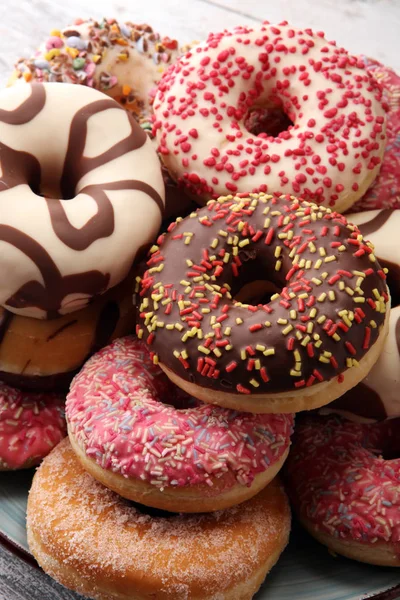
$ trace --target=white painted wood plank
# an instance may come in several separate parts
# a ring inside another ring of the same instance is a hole
[[[354,53],[358,54],[362,53],[367,54],[400,71],[400,43],[399,39],[400,23],[400,0],[220,0],[208,0],[214,5],[224,6],[228,9],[242,12],[250,17],[267,19],[274,23],[285,19],[295,26],[311,28],[324,31],[329,39],[334,39],[342,46]]]
[[[400,2],[396,0],[188,0],[151,0],[145,1],[109,0],[39,0],[0,0],[0,85],[4,85],[15,61],[20,56],[28,56],[48,34],[51,28],[65,26],[77,17],[90,17],[114,16],[121,20],[132,20],[138,22],[149,22],[160,33],[176,37],[183,43],[191,40],[204,38],[208,32],[245,23],[251,24],[265,18],[277,22],[286,18],[295,26],[308,26],[326,31],[327,35],[354,53],[366,53],[400,70],[400,44],[397,36],[400,28]]]

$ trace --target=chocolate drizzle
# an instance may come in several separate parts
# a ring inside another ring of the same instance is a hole
[[[25,254],[38,267],[43,279],[43,284],[38,281],[28,281],[11,297],[7,300],[6,304],[16,309],[21,309],[34,306],[46,312],[48,318],[54,318],[58,316],[62,301],[67,296],[71,294],[83,294],[90,295],[99,294],[105,291],[108,285],[110,275],[95,270],[69,275],[63,277],[52,259],[45,249],[35,240],[26,234],[8,225],[0,225],[0,240],[10,244]]]
[[[44,86],[40,84],[33,84],[31,87],[31,94],[22,104],[15,109],[10,111],[8,110],[0,109],[0,122],[12,125],[22,125],[27,123],[34,119],[42,110],[44,108],[46,100],[46,95]]]
[[[358,226],[364,238],[369,238],[367,237],[376,232],[388,221],[391,216],[393,211],[389,209],[385,209],[380,211],[374,218],[359,225]]]
[[[105,99],[92,102],[78,111],[72,119],[67,149],[59,186],[65,200],[45,198],[54,232],[62,243],[76,251],[83,251],[97,240],[111,236],[114,231],[115,223],[113,206],[108,197],[107,191],[118,190],[135,190],[142,191],[153,199],[162,213],[164,208],[162,199],[153,187],[139,180],[122,180],[87,186],[77,190],[80,181],[84,175],[127,153],[140,148],[146,143],[147,135],[129,114],[125,113],[131,128],[129,135],[98,156],[90,158],[84,156],[89,118],[108,109],[123,110],[113,99]],[[95,270],[64,276],[45,249],[33,238],[13,227],[0,224],[0,240],[13,246],[26,255],[38,267],[43,279],[43,284],[38,281],[28,281],[4,303],[14,309],[38,308],[46,312],[48,319],[58,316],[64,297],[73,294],[82,294],[91,297],[104,292],[108,286],[110,274]],[[0,142],[0,150],[2,158],[3,177],[0,183],[0,192],[27,183],[37,194],[44,190],[40,163],[36,157],[28,153],[15,150]],[[46,89],[43,84],[31,84],[31,95],[14,111],[0,110],[0,122],[16,125],[27,123],[39,114],[46,102]],[[68,198],[73,198],[77,192],[91,196],[97,206],[97,211],[83,227],[76,228],[69,222],[64,206]]]

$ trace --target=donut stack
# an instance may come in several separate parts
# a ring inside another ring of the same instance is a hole
[[[0,201],[11,207],[25,200],[23,220],[9,207],[0,226],[1,265],[9,274],[0,294],[6,334],[11,350],[28,327],[46,328],[46,345],[62,339],[59,352],[43,352],[42,370],[33,374],[29,354],[23,373],[45,384],[52,362],[66,360],[66,342],[80,345],[55,372],[69,375],[93,352],[71,383],[66,404],[68,435],[44,460],[34,478],[28,502],[27,530],[30,549],[45,571],[68,587],[94,599],[251,599],[287,544],[290,528],[290,508],[278,474],[287,459],[284,478],[294,507],[306,529],[335,552],[374,564],[400,565],[400,462],[395,458],[398,403],[395,392],[399,364],[398,315],[390,300],[400,298],[398,253],[393,249],[398,218],[396,210],[358,213],[347,218],[340,214],[357,202],[357,208],[382,208],[399,190],[393,188],[399,157],[391,144],[399,124],[395,73],[350,54],[319,34],[282,24],[224,31],[178,55],[176,43],[159,38],[150,28],[106,22],[83,21],[51,35],[32,60],[19,60],[13,79],[28,85],[14,85],[0,95],[0,142],[4,149]],[[161,226],[166,176],[179,218]],[[57,142],[39,145],[37,131],[58,131]],[[87,312],[84,351],[78,335],[79,315]],[[149,138],[132,118],[154,123]],[[297,418],[293,446],[289,454],[295,412],[315,410]],[[188,198],[203,207],[191,211]]]

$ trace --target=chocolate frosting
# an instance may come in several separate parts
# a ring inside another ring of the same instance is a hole
[[[383,323],[388,297],[384,274],[369,245],[363,241],[357,228],[337,213],[287,197],[278,198],[262,195],[253,195],[249,198],[220,199],[172,226],[148,261],[141,283],[140,325],[137,330],[147,341],[158,360],[181,377],[203,387],[254,394],[290,391],[338,377],[362,358],[376,341]],[[240,305],[232,299],[244,285],[262,277],[282,291],[267,304],[255,306]]]

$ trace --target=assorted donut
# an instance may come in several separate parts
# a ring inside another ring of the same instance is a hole
[[[0,92],[0,388],[0,471],[26,469],[41,464],[34,476],[27,507],[28,546],[41,567],[61,584],[92,599],[251,600],[287,545],[291,522],[288,498],[305,529],[332,552],[370,564],[400,567],[400,403],[397,393],[400,375],[400,259],[398,210],[400,157],[396,143],[400,121],[397,73],[368,58],[353,56],[315,31],[268,23],[210,34],[206,41],[180,48],[178,42],[155,33],[150,26],[109,20],[80,20],[50,34],[32,57],[19,59],[6,89]]]

